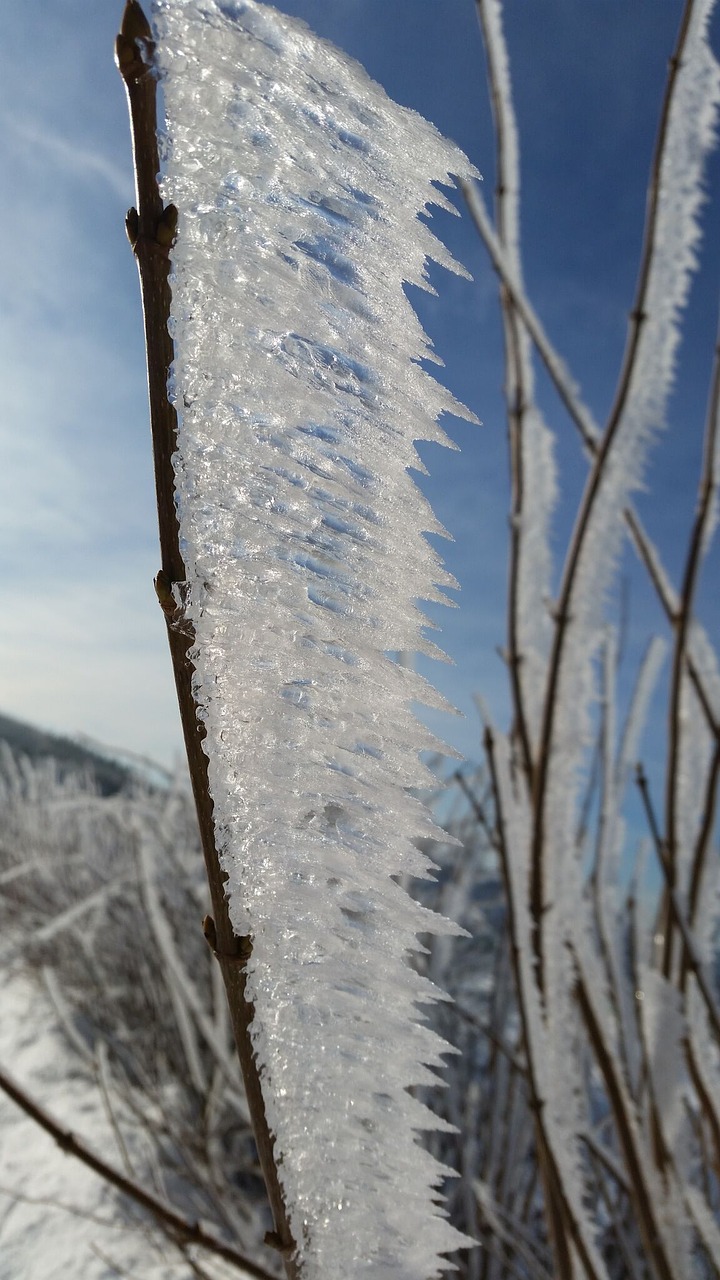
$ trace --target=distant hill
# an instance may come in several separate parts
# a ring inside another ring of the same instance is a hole
[[[15,754],[23,755],[34,761],[50,758],[57,762],[61,774],[82,771],[90,774],[94,779],[101,794],[106,796],[113,795],[128,785],[134,776],[130,769],[118,762],[68,738],[43,731],[6,715],[0,714],[0,741],[6,742]]]

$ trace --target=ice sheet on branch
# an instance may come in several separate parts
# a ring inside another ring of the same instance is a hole
[[[407,789],[426,781],[417,753],[433,744],[410,710],[412,700],[440,701],[415,674],[390,660],[391,651],[434,650],[423,638],[419,599],[440,599],[452,580],[422,534],[440,528],[406,470],[418,464],[414,439],[445,440],[436,422],[443,410],[465,413],[419,364],[432,351],[403,290],[404,281],[426,286],[427,258],[460,271],[418,215],[430,203],[447,204],[433,183],[473,172],[465,157],[419,116],[393,104],[358,66],[298,23],[254,1],[157,0],[155,18],[167,117],[163,196],[179,208],[179,237],[172,255],[174,365],[172,391],[178,410],[177,500],[188,580],[182,603],[196,630],[196,692],[207,729],[211,787],[234,927],[254,940],[248,987],[257,1012],[252,1031],[304,1276],[428,1277],[440,1273],[440,1255],[463,1243],[436,1202],[446,1171],[417,1146],[412,1132],[439,1124],[405,1089],[432,1080],[447,1048],[424,1023],[416,1005],[441,995],[405,963],[419,932],[454,929],[414,903],[391,877],[429,870],[412,840],[433,830],[429,818]]]

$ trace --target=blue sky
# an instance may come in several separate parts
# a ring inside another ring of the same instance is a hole
[[[126,107],[111,51],[122,5],[108,0],[29,0],[5,8],[0,56],[0,145],[3,179],[0,190],[0,458],[0,709],[58,731],[83,734],[169,762],[180,747],[180,737],[162,619],[151,588],[158,561],[137,278],[122,224],[133,195]],[[510,0],[506,20],[523,154],[525,271],[531,297],[598,416],[608,409],[624,341],[640,244],[646,182],[666,68],[682,6],[676,0]],[[440,298],[418,300],[423,321],[447,367],[443,377],[485,424],[445,423],[462,452],[424,448],[430,479],[422,484],[455,542],[441,544],[449,567],[461,583],[459,610],[436,610],[442,644],[456,664],[427,672],[467,717],[432,722],[463,753],[479,756],[478,729],[470,696],[477,689],[502,720],[507,710],[504,669],[495,649],[503,644],[507,489],[500,336],[494,280],[470,220],[436,215],[438,228],[475,283],[435,272]],[[492,132],[474,0],[286,0],[277,7],[300,17],[361,61],[395,99],[420,111],[463,147],[493,188]],[[716,325],[719,253],[711,235],[693,302],[670,430],[648,475],[650,491],[640,502],[651,531],[676,574],[693,509],[705,398]],[[556,545],[560,549],[585,467],[571,429],[548,394],[542,403],[556,428],[566,496],[557,515]],[[632,659],[659,616],[629,557]],[[706,618],[717,629],[717,604],[709,603]],[[711,175],[711,195],[718,187],[718,164]]]

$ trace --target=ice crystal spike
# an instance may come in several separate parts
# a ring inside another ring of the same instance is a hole
[[[394,651],[430,650],[417,604],[451,581],[422,535],[436,523],[408,474],[418,439],[443,439],[436,422],[442,411],[465,412],[420,365],[431,349],[402,286],[425,283],[428,258],[460,271],[418,214],[445,200],[432,184],[474,172],[464,156],[418,115],[395,105],[361,68],[299,23],[254,0],[157,0],[154,11],[166,111],[163,192],[179,211],[178,240],[172,254],[174,365],[170,389],[178,409],[177,504],[188,582],[184,606],[195,628],[196,697],[205,726],[217,834],[234,927],[254,940],[247,990],[256,1010],[252,1033],[291,1223],[306,1279],[342,1276],[426,1280],[447,1266],[440,1256],[467,1243],[448,1223],[436,1200],[447,1171],[416,1145],[415,1132],[440,1125],[406,1090],[429,1079],[448,1048],[423,1022],[416,1005],[434,992],[405,962],[420,932],[457,930],[414,903],[394,878],[428,871],[412,839],[428,830],[428,816],[409,792],[427,779],[417,754],[433,744],[410,710],[413,697],[423,701],[424,682],[388,657]]]

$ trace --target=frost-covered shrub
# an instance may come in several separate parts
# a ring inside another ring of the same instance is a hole
[[[241,1248],[259,1249],[269,1221],[240,1075],[234,1055],[224,992],[200,924],[208,905],[194,807],[186,779],[164,788],[149,788],[140,783],[114,796],[100,796],[93,777],[60,772],[52,758],[36,763],[14,756],[1,742],[0,807],[3,836],[0,846],[0,916],[3,971],[31,973],[49,997],[69,1049],[64,1069],[79,1071],[93,1084],[112,1115],[118,1140],[115,1153],[103,1153],[120,1168],[128,1158],[135,1176],[172,1200],[188,1217],[212,1221]],[[120,1201],[120,1210],[133,1214],[133,1207]]]

